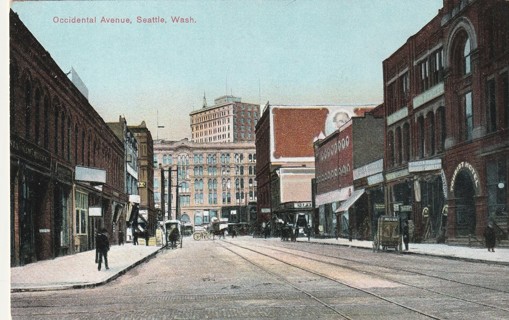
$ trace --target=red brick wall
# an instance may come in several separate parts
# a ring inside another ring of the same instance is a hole
[[[273,108],[274,128],[275,138],[274,158],[293,157],[314,157],[313,143],[313,139],[319,135],[324,129],[325,122],[328,112],[327,108],[314,109],[296,108]]]

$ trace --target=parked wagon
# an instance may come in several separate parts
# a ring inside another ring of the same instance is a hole
[[[375,235],[373,241],[373,251],[386,250],[390,248],[394,249],[396,251],[401,251],[401,243],[400,224],[399,217],[383,215],[379,217]]]
[[[181,228],[181,224],[179,220],[167,220],[165,223],[165,227],[166,243],[171,249],[179,247],[182,248],[182,241],[183,237]]]

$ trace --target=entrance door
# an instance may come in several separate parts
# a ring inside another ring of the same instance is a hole
[[[20,264],[23,265],[36,261],[35,244],[35,231],[33,217],[34,217],[35,195],[29,180],[24,174],[22,177],[20,192],[21,195],[19,211],[20,253]]]
[[[458,174],[455,184],[457,186],[455,191],[456,203],[456,230],[457,236],[466,236],[475,234],[476,222],[475,199],[475,192],[473,183],[469,175],[464,171]]]

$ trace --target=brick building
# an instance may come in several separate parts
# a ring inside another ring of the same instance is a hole
[[[384,102],[386,109],[386,130],[385,179],[387,183],[386,210],[411,221],[415,226],[414,240],[419,241],[428,239],[449,240],[470,236],[482,237],[483,231],[489,220],[496,222],[500,234],[507,236],[508,175],[509,117],[509,85],[508,78],[509,56],[509,2],[500,0],[444,0],[444,6],[432,20],[387,59],[383,62],[384,76]]]
[[[123,209],[126,202],[123,171],[124,155],[123,145],[84,96],[57,65],[50,55],[25,26],[15,13],[10,11],[10,174],[11,266],[20,265],[94,248],[94,234],[96,229],[104,227],[112,234],[114,213]]]
[[[229,95],[216,98],[213,106],[208,106],[204,95],[204,102],[202,108],[190,113],[190,122],[192,133],[191,141],[201,143],[210,142],[214,143],[221,142],[246,142],[255,140],[255,126],[259,118],[260,106],[255,104],[241,102],[241,98]]]
[[[157,223],[157,213],[154,200],[154,170],[156,169],[153,164],[154,154],[154,144],[152,136],[146,125],[144,120],[139,126],[128,126],[129,130],[133,133],[138,143],[138,193],[140,197],[139,212],[147,222],[147,227],[150,235],[154,235]]]
[[[294,224],[301,216],[305,216],[308,223],[313,223],[318,232],[318,225],[313,222],[312,187],[312,180],[315,176],[315,161],[313,143],[315,138],[326,133],[333,132],[355,115],[355,107],[335,106],[295,106],[273,105],[267,103],[256,127],[257,172],[256,177],[258,184],[258,219],[260,223],[266,222],[272,222],[272,230],[276,230],[275,221],[281,221]]]
[[[319,136],[314,143],[314,149],[316,177],[314,181],[315,186],[314,205],[318,210],[316,222],[320,236],[332,236],[336,234],[346,237],[350,235],[360,239],[369,239],[371,235],[371,225],[376,216],[374,212],[377,204],[383,203],[383,179],[373,179],[374,175],[379,174],[382,168],[378,163],[383,160],[384,136],[384,117],[382,105],[370,112],[366,113],[362,116],[358,115],[352,118],[337,130],[327,136]],[[368,181],[354,184],[354,180],[364,178]],[[380,167],[378,171],[370,169],[374,166]]]

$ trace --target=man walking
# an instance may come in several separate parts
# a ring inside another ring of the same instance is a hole
[[[107,231],[104,227],[99,234],[98,234],[96,246],[99,253],[98,265],[98,269],[100,272],[103,258],[104,256],[104,263],[107,271],[109,269],[108,265],[108,261],[107,254],[109,250],[110,246],[109,245],[109,240],[107,235]]]

